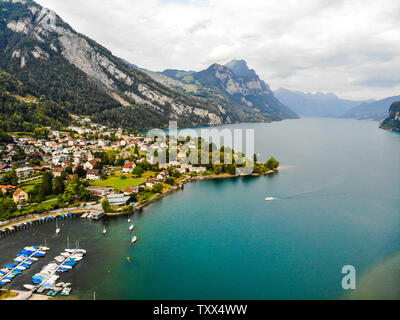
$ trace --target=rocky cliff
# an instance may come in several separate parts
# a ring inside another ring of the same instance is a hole
[[[382,122],[381,127],[382,128],[387,130],[398,131],[400,132],[400,102],[396,102],[391,105],[389,112],[389,117],[385,120]]]
[[[263,122],[276,121],[287,119],[298,118],[297,114],[284,105],[276,98],[268,85],[262,80],[258,76],[255,71],[248,68],[247,63],[243,60],[234,60],[226,65],[213,64],[205,70],[198,72],[191,72],[179,70],[166,70],[162,73],[158,73],[147,71],[147,73],[155,79],[174,89],[199,97],[207,98],[215,101],[219,101],[219,105],[224,108],[232,121],[256,121]]]

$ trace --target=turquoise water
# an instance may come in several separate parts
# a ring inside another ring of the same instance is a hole
[[[78,298],[91,299],[95,290],[97,299],[337,299],[343,297],[341,268],[345,265],[354,265],[360,277],[375,265],[400,251],[400,134],[379,130],[377,122],[328,119],[303,119],[269,124],[242,124],[229,126],[225,128],[255,128],[256,152],[264,155],[262,161],[273,155],[281,161],[282,171],[274,176],[213,181],[201,181],[187,184],[184,189],[146,208],[135,216],[136,231],[139,241],[135,247],[130,246],[127,217],[114,218],[95,223],[75,219],[62,222],[62,234],[57,238],[51,235],[56,225],[51,224],[35,227],[0,240],[0,265],[7,264],[16,251],[29,244],[46,242],[52,249],[47,259],[56,256],[65,246],[67,234],[72,242],[79,238],[81,248],[88,249],[88,255],[78,268],[61,279],[73,282],[74,293]],[[17,288],[30,280],[35,268],[13,283]],[[107,224],[108,236],[102,237],[103,223]],[[265,202],[265,197],[277,197],[277,201]],[[126,257],[132,257],[133,263],[127,263]],[[46,260],[34,267],[40,269]]]

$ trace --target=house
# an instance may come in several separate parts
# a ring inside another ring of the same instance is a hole
[[[208,170],[204,167],[193,167],[189,168],[190,172],[198,173],[199,174],[204,173]]]
[[[158,183],[157,179],[148,179],[146,182],[146,187],[151,188],[153,188],[154,185]]]
[[[12,155],[10,154],[6,155],[3,156],[3,161],[6,162],[12,162]]]
[[[27,167],[23,167],[25,168],[20,168],[16,169],[16,173],[19,179],[24,178],[34,173],[34,172],[33,168]]]
[[[133,186],[131,187],[130,187],[124,190],[124,195],[127,196],[128,196],[134,193],[139,193],[139,186]]]
[[[100,171],[97,169],[89,169],[87,172],[86,179],[89,180],[100,180],[101,176],[100,178]]]
[[[63,173],[63,169],[61,167],[57,167],[53,169],[53,176],[56,177],[61,177],[62,173]]]
[[[0,164],[0,173],[5,173],[7,170],[8,165],[6,164]]]
[[[157,177],[158,180],[163,180],[169,177],[169,173],[166,169],[165,171],[161,172]]]
[[[18,188],[13,194],[13,199],[15,203],[20,203],[27,202],[29,198],[27,193],[22,190],[23,189]]]
[[[94,196],[103,197],[106,195],[110,195],[113,190],[113,188],[106,187],[90,186],[86,189],[92,192]]]
[[[16,187],[11,185],[0,185],[0,191],[4,194],[5,194],[16,189]]]
[[[123,167],[123,172],[126,173],[132,173],[134,168],[136,167],[135,163],[134,162],[130,162],[126,164]]]
[[[160,169],[166,169],[179,166],[181,164],[177,161],[170,161],[169,163],[161,164],[159,165]]]
[[[84,164],[84,169],[87,170],[93,170],[95,168],[96,164],[100,162],[101,160],[102,159],[95,158],[95,159],[88,161]]]
[[[123,206],[128,204],[131,198],[129,197],[131,196],[126,196],[122,193],[123,194],[111,194],[107,196],[107,198],[111,206]]]

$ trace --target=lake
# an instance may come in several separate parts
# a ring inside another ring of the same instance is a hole
[[[13,282],[13,288],[19,289],[52,258],[65,249],[68,235],[71,245],[78,239],[80,247],[89,252],[77,268],[67,274],[62,274],[60,281],[72,281],[74,296],[81,299],[92,299],[95,290],[97,299],[332,299],[373,297],[378,298],[400,298],[400,279],[391,261],[399,261],[400,241],[400,134],[381,130],[377,122],[336,119],[302,119],[265,124],[236,124],[222,127],[227,129],[250,128],[255,129],[255,149],[263,162],[273,155],[281,162],[282,170],[276,175],[265,177],[250,177],[212,181],[200,181],[187,184],[184,189],[149,206],[135,215],[134,221],[139,242],[133,248],[126,217],[108,218],[96,223],[77,218],[62,221],[60,225],[62,232],[58,237],[54,236],[55,224],[40,225],[0,239],[0,266],[7,265],[24,246],[45,243],[52,249],[46,258]],[[341,288],[342,268],[346,265],[353,265],[357,271],[357,289],[351,295]],[[108,235],[102,236],[103,224],[107,225]],[[265,197],[275,197],[276,201],[266,202]],[[130,264],[127,257],[133,258]]]

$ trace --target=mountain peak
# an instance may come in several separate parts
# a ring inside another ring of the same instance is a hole
[[[235,75],[240,77],[247,78],[252,78],[257,76],[255,71],[251,69],[249,69],[247,62],[244,60],[233,60],[228,63],[225,66],[234,72]]]

